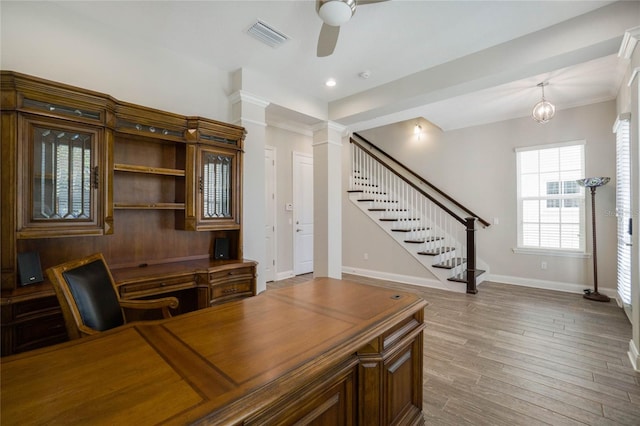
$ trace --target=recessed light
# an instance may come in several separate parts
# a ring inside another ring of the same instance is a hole
[[[325,82],[325,85],[328,87],[333,87],[337,84],[335,79],[331,78]]]

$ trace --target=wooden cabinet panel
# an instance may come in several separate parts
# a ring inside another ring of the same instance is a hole
[[[252,280],[246,280],[233,281],[225,283],[213,285],[211,287],[211,298],[210,305],[222,303],[231,299],[235,299],[245,297],[253,296],[252,284]]]
[[[248,266],[236,265],[228,265],[224,270],[210,271],[208,275],[209,281],[209,304],[210,306],[246,297],[252,296],[256,294],[256,269],[255,265]]]
[[[415,377],[421,377],[422,368],[423,322],[424,313],[420,310],[418,313],[401,321],[389,330],[363,347],[358,353],[360,360],[358,373],[359,395],[359,424],[364,425],[421,425],[424,421],[422,414],[422,382]]]
[[[42,347],[68,340],[64,319],[61,312],[38,317],[34,317],[32,320],[16,324],[15,327],[15,341],[12,353],[17,353]]]
[[[18,155],[22,161],[18,164],[22,182],[18,187],[17,196],[18,213],[17,238],[35,238],[77,235],[101,235],[105,233],[104,226],[103,191],[110,186],[105,156],[102,129],[78,123],[61,122],[53,119],[21,114],[19,118],[18,137],[23,143],[18,145]]]
[[[356,405],[356,391],[355,387],[358,361],[357,357],[351,357],[332,372],[328,372],[322,376],[320,380],[312,383],[306,388],[288,395],[264,413],[259,414],[249,419],[245,420],[244,425],[253,426],[269,424],[286,425],[341,426],[356,425],[355,409]]]
[[[7,304],[2,307],[2,356],[18,353],[62,342],[68,340],[64,320],[56,296],[47,297],[28,299]]]
[[[240,144],[232,148],[212,146],[201,144],[187,146],[185,211],[183,216],[177,220],[176,226],[181,226],[186,230],[204,231],[209,230],[232,229],[239,229],[241,222],[241,195],[242,190]]]
[[[385,366],[385,386],[386,392],[384,397],[386,398],[386,424],[414,424],[423,418],[421,416],[422,404],[422,383],[415,383],[415,375],[420,374],[422,365],[416,358],[421,353],[416,349],[417,343],[413,340],[410,344],[404,347],[393,357],[388,360]]]

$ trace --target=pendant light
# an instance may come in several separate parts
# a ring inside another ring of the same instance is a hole
[[[532,118],[539,123],[546,123],[554,116],[555,112],[555,106],[551,103],[545,99],[544,92],[544,86],[548,85],[548,82],[541,82],[536,86],[541,87],[542,93],[542,100],[536,104],[533,108],[532,113]]]

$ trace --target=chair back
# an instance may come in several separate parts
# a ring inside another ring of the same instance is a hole
[[[70,340],[113,328],[124,324],[124,317],[112,276],[101,253],[98,253],[78,260],[71,261],[48,269],[47,274],[53,285],[60,303]]]

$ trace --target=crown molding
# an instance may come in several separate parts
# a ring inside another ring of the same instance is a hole
[[[242,90],[238,90],[230,95],[229,99],[232,104],[235,104],[240,102],[244,102],[264,108],[265,108],[272,103],[258,96]]]
[[[317,124],[311,127],[311,131],[315,132],[326,129],[337,131],[343,137],[348,135],[348,127],[332,121],[325,121]]]
[[[623,38],[618,54],[618,56],[624,59],[630,59],[637,44],[640,39],[640,26],[637,26],[626,31]]]

